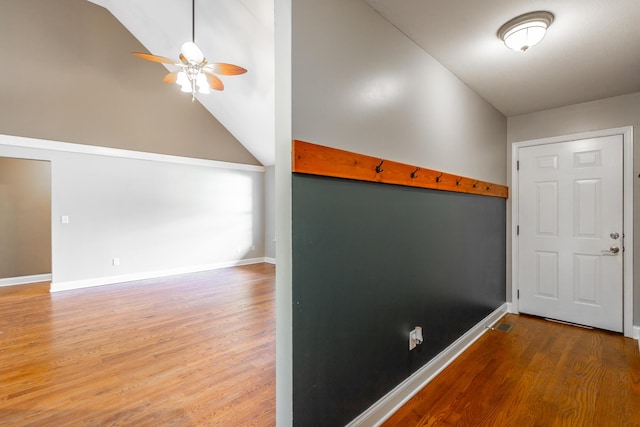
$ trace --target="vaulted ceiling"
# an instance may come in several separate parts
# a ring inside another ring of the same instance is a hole
[[[510,116],[640,91],[640,5],[637,0],[488,0],[364,0],[454,74],[506,116]],[[210,62],[228,62],[240,65],[250,70],[246,75],[224,78],[225,92],[198,96],[199,101],[264,165],[274,164],[274,39],[273,0],[196,1],[195,29],[197,42]],[[181,44],[191,39],[191,0],[129,0],[89,0],[107,8],[152,54],[177,58]],[[542,43],[524,53],[509,51],[495,35],[499,27],[513,17],[533,10],[547,10],[555,14],[555,20]]]
[[[197,95],[197,100],[244,145],[258,161],[265,165],[273,165],[275,160],[274,125],[275,121],[274,104],[274,29],[272,0],[242,0],[226,1],[195,1],[195,40],[209,62],[224,62],[239,65],[249,70],[245,75],[222,77],[226,90],[205,95]],[[132,0],[128,1],[110,0],[89,0],[106,8],[153,54],[177,59],[183,43],[191,40],[192,29],[191,0]],[[168,69],[172,71],[176,68],[168,65]]]

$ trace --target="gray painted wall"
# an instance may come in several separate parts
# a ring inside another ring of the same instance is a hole
[[[506,160],[503,143],[506,137],[506,120],[504,116],[361,0],[331,1],[294,0],[293,7],[292,69],[293,73],[293,138],[319,144],[467,176],[502,184],[506,183]]]
[[[583,132],[628,126],[634,126],[634,177],[637,177],[640,166],[640,103],[640,93],[616,97],[528,114],[516,116],[508,118],[508,129],[507,133],[508,147],[508,179],[511,186],[511,144],[516,142]],[[634,277],[634,325],[640,324],[640,282]],[[640,186],[637,178],[634,178],[634,224],[640,224]],[[634,253],[640,250],[640,231],[636,228],[634,235]],[[636,278],[640,271],[640,262],[637,256],[633,266]],[[509,256],[507,266],[511,263],[510,241],[508,251]],[[509,204],[507,216],[511,219],[511,209]],[[510,295],[510,288],[506,295]]]
[[[123,276],[193,268],[246,259],[264,257],[264,181],[263,172],[244,171],[97,155],[0,145],[0,156],[51,160],[53,284],[100,279]],[[120,266],[113,266],[111,260],[116,257],[120,259]],[[62,215],[69,217],[69,224],[61,224]]]
[[[0,10],[0,51],[5,59],[0,86],[0,134],[15,135],[51,140],[251,164],[260,164],[201,104],[191,101],[191,96],[181,93],[177,86],[161,83],[167,71],[162,65],[134,57],[130,52],[147,50],[105,9],[85,0],[30,0],[26,1],[3,1]],[[209,96],[225,96],[219,93]]]
[[[0,157],[0,279],[51,273],[51,162]]]

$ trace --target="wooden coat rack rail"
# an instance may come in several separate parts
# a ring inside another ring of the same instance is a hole
[[[504,198],[508,198],[508,187],[501,185],[406,164],[314,144],[298,140],[293,140],[293,172],[298,173],[324,176],[415,187],[488,196]]]

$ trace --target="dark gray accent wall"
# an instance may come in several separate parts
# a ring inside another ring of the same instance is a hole
[[[348,423],[505,302],[505,199],[295,174],[292,181],[293,285],[293,400],[294,426],[340,426]],[[408,351],[408,333],[415,325],[424,327],[424,343],[412,352]]]

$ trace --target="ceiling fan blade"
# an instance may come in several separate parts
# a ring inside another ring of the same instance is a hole
[[[176,61],[165,57],[149,54],[137,52],[132,52],[132,54],[143,59],[149,60],[149,61],[161,63],[165,64],[169,64],[176,65]]]
[[[179,71],[175,71],[169,73],[164,76],[163,81],[164,83],[173,84],[171,83],[176,83],[177,81]]]
[[[247,72],[247,70],[241,67],[232,64],[222,63],[211,63],[206,66],[206,69],[211,72],[222,75],[238,75],[243,74]]]
[[[208,71],[205,71],[205,75],[209,84],[210,87],[215,90],[222,91],[224,90],[224,86],[222,81],[216,76],[212,74]]]

